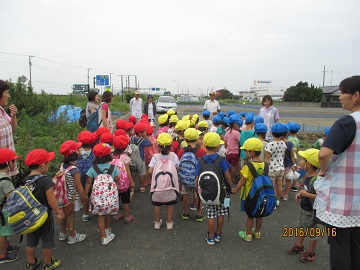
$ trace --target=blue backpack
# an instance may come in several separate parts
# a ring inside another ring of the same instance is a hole
[[[93,163],[94,155],[92,150],[90,154],[85,160],[82,156],[78,159],[77,164],[77,168],[79,169],[80,173],[80,177],[82,185],[85,186],[87,179],[88,176],[87,175],[88,170],[92,167]]]
[[[179,181],[182,185],[190,187],[195,187],[195,178],[196,180],[195,169],[197,165],[198,161],[198,160],[196,156],[196,151],[201,147],[197,146],[193,148],[189,147],[184,148],[184,153],[181,158],[179,167],[178,174]]]
[[[273,211],[275,207],[276,202],[276,198],[273,185],[271,180],[268,176],[269,167],[267,163],[265,163],[264,171],[262,175],[258,175],[256,170],[254,166],[250,161],[245,164],[249,167],[250,171],[254,178],[252,186],[245,200],[245,206],[244,204],[245,211],[250,218],[263,217],[270,215]]]
[[[99,110],[101,110],[102,105],[106,103],[101,103],[101,104],[97,110],[91,114],[87,120],[87,122],[86,126],[87,130],[91,132],[95,132],[99,127],[101,125],[102,119],[101,119],[99,123]]]

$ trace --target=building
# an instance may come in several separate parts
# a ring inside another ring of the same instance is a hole
[[[339,97],[341,93],[340,89],[339,91],[339,86],[322,86],[324,87],[320,87],[320,88],[323,92],[321,103],[321,107],[342,107],[340,101],[339,102]]]
[[[239,91],[239,95],[241,100],[249,100],[254,99],[261,100],[263,96],[268,95],[269,95],[275,100],[277,100],[283,98],[283,96],[286,90],[287,89],[283,87],[279,88],[274,88],[272,85],[272,81],[270,80],[254,80],[254,84],[252,85],[248,91]]]

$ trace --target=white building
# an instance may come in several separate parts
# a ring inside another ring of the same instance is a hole
[[[274,88],[272,85],[272,81],[270,80],[254,80],[254,84],[252,85],[248,91],[239,91],[239,95],[241,100],[245,100],[256,99],[261,100],[263,96],[268,95],[269,95],[274,99],[276,100],[282,98],[285,92],[286,88],[280,87],[282,88]]]

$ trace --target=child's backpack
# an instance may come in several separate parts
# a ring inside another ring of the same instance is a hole
[[[175,164],[174,165],[173,159],[176,153],[170,152],[165,160],[161,154],[155,154],[156,163],[153,169],[151,184],[151,188],[150,192],[151,194],[152,202],[159,203],[163,203],[176,202],[179,193],[179,189],[178,176]]]
[[[109,163],[113,165],[114,165],[119,169],[120,173],[120,179],[116,184],[118,188],[119,193],[122,193],[128,190],[130,186],[130,182],[128,176],[125,165],[124,160],[127,156],[126,154],[122,154],[119,158],[113,158],[113,160]]]
[[[101,103],[101,104],[97,110],[91,114],[87,120],[87,125],[86,123],[87,130],[91,131],[89,132],[94,132],[98,129],[102,122],[102,120],[101,118],[99,122],[99,109],[101,112],[101,108],[103,104],[105,104],[106,103]]]
[[[87,109],[82,109],[80,113],[79,124],[82,128],[85,128],[87,125],[86,110]]]
[[[7,210],[9,211],[9,215],[8,222],[13,231],[19,234],[25,234],[33,232],[41,227],[44,223],[48,217],[48,210],[47,206],[40,204],[33,194],[29,186],[31,185],[41,178],[46,176],[40,174],[35,176],[32,180],[28,180],[25,185],[19,187],[10,193],[7,200]]]
[[[4,206],[7,200],[6,196],[4,196],[4,198],[2,202],[0,202],[0,212],[1,226],[5,226],[5,218],[3,213],[2,212]],[[11,178],[6,176],[7,177],[4,177],[0,178],[0,182],[3,181],[8,181],[12,182]]]
[[[265,217],[271,214],[275,207],[276,202],[276,198],[273,185],[271,180],[268,175],[269,167],[267,163],[265,163],[264,171],[262,175],[258,175],[256,170],[254,166],[251,162],[244,163],[249,167],[249,169],[254,178],[253,183],[247,197],[246,198],[244,207],[248,217],[252,218],[261,217]]]
[[[142,160],[140,156],[140,153],[139,146],[144,139],[143,137],[139,138],[137,142],[138,143],[135,143],[134,136],[130,138],[130,147],[132,151],[131,155],[131,159],[130,166],[132,170],[139,170],[140,167],[141,169],[142,164]]]
[[[115,168],[115,165],[110,165],[109,169],[105,169],[102,171],[100,169],[97,165],[93,165],[94,170],[98,175],[95,177],[90,197],[90,201],[92,206],[92,214],[101,216],[106,215],[114,215],[118,213],[119,207],[119,200],[117,187],[115,182],[111,175]],[[105,170],[107,170],[106,174]]]
[[[196,156],[196,151],[201,147],[197,146],[193,148],[188,147],[184,148],[184,153],[181,158],[179,167],[178,174],[179,181],[182,185],[190,187],[195,187],[195,180],[196,178],[195,169],[198,163],[198,160]]]
[[[220,168],[219,165],[224,158],[219,155],[215,160],[209,163],[206,163],[203,157],[199,158],[200,166],[198,185],[199,185],[198,190],[199,197],[204,205],[219,205],[224,203],[224,199],[226,195],[226,187],[224,183],[224,177],[223,173]]]
[[[91,167],[92,167],[93,163],[94,155],[92,150],[90,154],[90,155],[86,156],[88,157],[84,159],[82,156],[78,159],[77,164],[77,168],[79,169],[80,173],[80,177],[82,185],[85,186],[87,179],[87,174],[86,174]]]
[[[77,167],[73,165],[67,167],[64,171],[63,167],[63,163],[59,169],[63,172],[60,174],[55,176],[52,180],[54,184],[54,195],[59,207],[61,208],[69,204],[69,200],[67,195],[66,178],[66,174],[72,169]]]

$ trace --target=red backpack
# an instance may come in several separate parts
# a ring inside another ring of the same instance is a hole
[[[67,196],[66,178],[66,174],[71,170],[77,166],[72,165],[67,168],[64,171],[63,167],[63,163],[60,168],[61,172],[54,176],[52,180],[55,185],[54,186],[54,194],[55,198],[57,201],[60,208],[69,204],[69,200]]]

